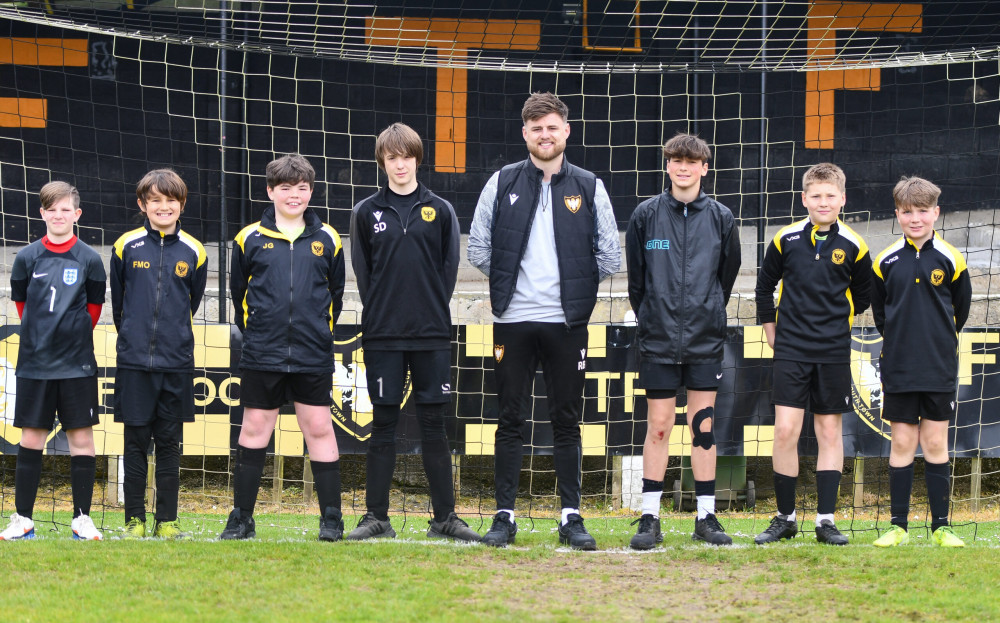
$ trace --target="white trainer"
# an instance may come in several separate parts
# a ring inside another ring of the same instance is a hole
[[[91,518],[87,515],[80,515],[72,520],[71,526],[73,533],[74,540],[103,540],[103,535],[95,526]]]
[[[0,540],[14,540],[31,539],[35,538],[34,524],[32,519],[20,515],[15,512],[10,517],[10,524],[0,535]]]

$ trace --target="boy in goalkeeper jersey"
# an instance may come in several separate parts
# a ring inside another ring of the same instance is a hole
[[[189,192],[185,183],[172,169],[156,169],[143,176],[136,189],[138,207],[145,216],[144,226],[123,234],[114,245],[109,270],[113,317],[118,332],[115,389],[115,420],[124,424],[124,455],[125,538],[146,537],[145,494],[148,462],[147,453],[151,440],[155,440],[156,464],[156,497],[153,536],[174,539],[186,537],[177,520],[180,449],[184,422],[194,422],[194,337],[191,318],[200,305],[207,279],[207,255],[202,244],[181,228],[180,219]]]
[[[933,230],[940,211],[938,204],[941,189],[920,177],[903,177],[893,189],[896,216],[905,235],[879,254],[874,262],[872,309],[876,326],[883,337],[880,366],[883,394],[882,419],[891,423],[891,446],[889,464],[890,505],[892,528],[873,543],[880,548],[905,544],[909,541],[907,517],[914,476],[914,457],[918,443],[923,453],[933,542],[944,547],[964,547],[964,543],[949,527],[950,473],[948,438],[949,421],[956,415],[956,382],[958,370],[958,336],[970,313],[972,288],[964,257]]]
[[[57,414],[68,441],[74,517],[71,524],[74,539],[100,541],[103,537],[89,516],[96,468],[93,426],[99,423],[98,408],[97,365],[94,353],[93,330],[98,321],[105,298],[106,276],[100,255],[74,235],[73,227],[82,214],[78,190],[68,183],[58,181],[45,184],[39,192],[41,216],[46,226],[46,235],[17,253],[11,271],[11,296],[22,320],[16,370],[17,386],[13,426],[22,429],[15,474],[15,513],[11,514],[9,526],[0,534],[0,540],[34,539],[33,509],[39,485],[43,451]]]
[[[412,380],[416,415],[420,430],[422,455],[434,516],[426,536],[478,543],[480,537],[455,512],[451,455],[443,418],[451,399],[451,318],[449,303],[456,284],[459,260],[460,230],[453,206],[417,181],[417,171],[424,153],[420,136],[406,124],[394,123],[380,133],[375,144],[375,159],[388,178],[385,188],[355,205],[351,222],[352,262],[363,306],[362,337],[369,395],[373,405],[372,432],[367,450],[366,513],[346,539],[357,540],[396,536],[388,518],[389,492],[396,461],[396,433],[408,370]]]

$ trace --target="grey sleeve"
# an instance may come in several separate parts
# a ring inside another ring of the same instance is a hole
[[[595,194],[596,226],[596,243],[597,251],[596,258],[601,281],[614,274],[620,269],[621,255],[620,239],[618,229],[610,199],[602,180],[597,179]]]
[[[494,208],[497,192],[499,171],[492,175],[481,192],[476,208],[468,240],[468,249],[467,254],[470,263],[486,275],[489,276],[490,269],[492,225]]]

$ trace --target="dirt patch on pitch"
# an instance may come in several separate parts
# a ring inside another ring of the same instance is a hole
[[[796,597],[795,583],[781,582],[781,604],[775,601],[769,577],[783,574],[775,563],[747,563],[734,565],[732,561],[715,560],[714,554],[692,559],[676,559],[669,550],[640,554],[620,551],[588,553],[555,551],[549,556],[527,559],[513,559],[500,554],[493,558],[487,556],[481,561],[484,578],[480,593],[469,606],[504,604],[505,614],[528,620],[549,619],[557,612],[559,619],[586,621],[595,620],[640,621],[664,620],[699,621],[739,621],[773,617],[786,619],[810,616],[811,606]]]

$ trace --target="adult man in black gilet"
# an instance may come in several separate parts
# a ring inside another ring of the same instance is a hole
[[[592,173],[570,164],[563,154],[570,131],[567,106],[552,93],[535,93],[528,98],[522,110],[523,132],[530,158],[507,166],[490,178],[480,196],[469,238],[468,260],[489,277],[492,304],[495,370],[500,411],[495,443],[495,475],[497,511],[490,531],[482,538],[485,544],[502,547],[515,540],[514,508],[524,447],[524,411],[538,364],[542,364],[554,442],[553,453],[562,513],[559,529],[560,542],[575,549],[594,550],[597,544],[585,528],[579,510],[581,495],[581,448],[580,424],[588,339],[587,325],[596,302],[598,283],[618,270],[621,256],[618,231],[608,194],[602,182]]]

